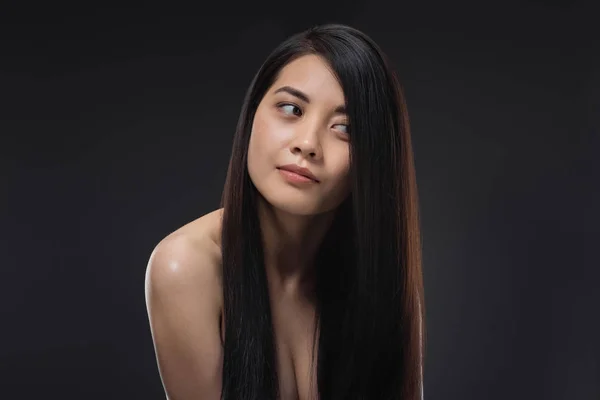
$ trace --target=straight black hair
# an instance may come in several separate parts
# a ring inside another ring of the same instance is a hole
[[[257,191],[248,174],[247,153],[254,115],[261,100],[286,65],[301,56],[311,54],[318,55],[329,64],[343,89],[350,126],[350,167],[351,193],[338,208],[332,224],[317,254],[316,294],[317,298],[317,385],[320,398],[326,400],[349,399],[391,399],[416,400],[422,397],[424,314],[420,234],[417,188],[407,109],[399,82],[380,48],[364,33],[345,25],[329,24],[314,27],[289,37],[272,52],[256,74],[245,97],[236,131],[221,203],[224,209],[222,235],[224,308],[225,329],[222,400],[275,400],[279,395],[274,338],[260,227],[257,211]]]

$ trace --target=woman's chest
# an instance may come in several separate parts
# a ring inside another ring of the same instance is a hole
[[[303,400],[316,399],[316,370],[317,364],[315,340],[315,334],[314,307],[283,301],[272,306],[272,316],[275,340],[280,394],[280,400]],[[316,358],[312,361],[313,345]]]

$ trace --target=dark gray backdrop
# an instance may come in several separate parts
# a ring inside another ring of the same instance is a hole
[[[64,399],[163,399],[144,304],[144,272],[152,248],[166,234],[218,206],[234,131],[245,90],[264,58],[284,37],[318,22],[350,23],[373,37],[393,60],[405,89],[411,118],[421,204],[428,336],[425,375],[425,399],[600,399],[600,357],[598,311],[599,155],[600,63],[592,5],[581,2],[384,3],[361,1],[352,5],[297,2],[235,5],[223,3],[217,11],[164,10],[160,8],[126,9],[7,8],[0,16],[1,171],[0,386],[1,398],[26,399],[60,396]]]

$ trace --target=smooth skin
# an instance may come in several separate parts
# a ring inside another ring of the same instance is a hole
[[[331,223],[334,211],[349,194],[349,129],[347,117],[343,111],[344,97],[342,89],[326,62],[316,55],[307,55],[294,60],[284,68],[259,105],[254,119],[248,152],[248,172],[259,193],[258,212],[265,243],[265,266],[269,287],[276,346],[281,400],[307,400],[316,397],[316,363],[311,371],[310,362],[314,324],[313,261],[318,247]],[[219,399],[221,393],[223,357],[223,299],[221,275],[222,262],[220,241],[222,209],[218,209],[191,222],[164,238],[155,248],[148,263],[146,275],[146,303],[159,371],[167,397],[171,400]],[[283,178],[277,167],[286,164],[296,164],[310,169],[320,182],[308,185],[293,184]]]

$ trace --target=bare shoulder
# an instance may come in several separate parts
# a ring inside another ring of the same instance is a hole
[[[147,268],[147,276],[152,279],[152,284],[165,285],[192,280],[198,283],[197,279],[207,280],[212,278],[220,280],[221,253],[220,240],[220,231],[222,210],[220,209],[209,213],[185,225],[168,235],[157,244],[151,253]]]
[[[218,394],[220,390],[220,369],[222,365],[221,340],[219,321],[222,308],[222,301],[220,231],[220,210],[216,210],[189,223],[168,235],[157,244],[151,253],[146,272],[145,289],[147,310],[159,368],[164,387],[169,398],[192,398],[201,393],[211,393]]]
[[[186,224],[175,231],[169,234],[156,245],[151,255],[149,266],[169,264],[172,268],[165,268],[172,272],[193,273],[195,271],[187,271],[186,265],[200,265],[197,261],[212,261],[213,266],[218,266],[221,262],[221,225],[223,209],[218,209],[202,216]],[[180,268],[174,268],[176,263]],[[205,262],[201,265],[207,265]]]
[[[188,223],[166,237],[165,239],[184,235],[194,240],[208,239],[220,249],[221,237],[221,230],[223,213],[223,209],[219,208],[204,215]]]

